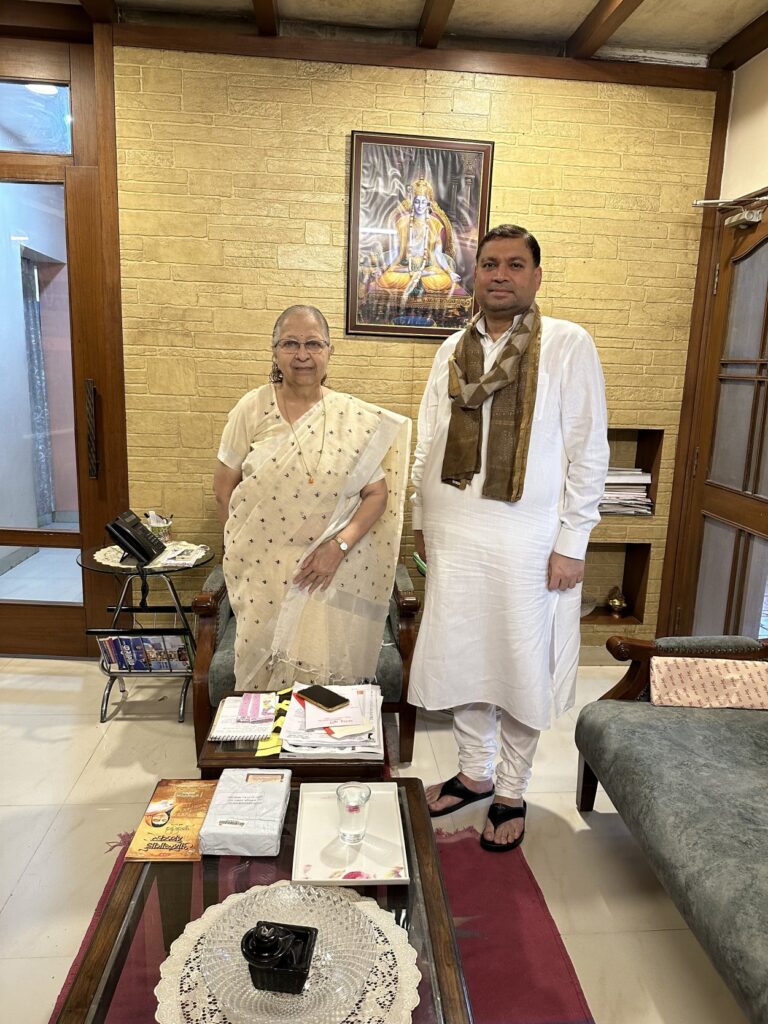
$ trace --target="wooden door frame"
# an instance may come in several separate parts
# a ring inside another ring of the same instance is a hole
[[[722,338],[727,319],[732,277],[729,265],[720,271],[721,262],[729,257],[723,250],[731,237],[731,254],[740,241],[738,235],[727,235],[724,220],[732,210],[712,211],[705,263],[700,262],[695,303],[699,313],[698,324],[692,326],[692,339],[687,365],[667,543],[663,572],[657,636],[685,635],[691,630],[698,570],[698,560],[703,532],[697,529],[692,539],[690,525],[697,497],[705,479],[712,450],[703,451],[699,441],[705,416],[711,410],[718,385],[718,368],[721,358],[721,346],[712,342]],[[709,502],[708,514],[729,525],[765,536],[759,516],[755,516],[753,508],[743,509],[745,516],[734,516],[735,507],[752,505],[755,499],[716,485],[709,485],[713,490],[714,501]],[[761,189],[741,198],[745,201],[767,192]],[[706,283],[705,295],[699,295],[699,279]],[[697,537],[696,552],[690,546]]]
[[[80,534],[30,530],[0,530],[0,542],[86,549],[104,543],[104,524],[128,506],[128,479],[121,307],[112,25],[94,25],[92,43],[0,37],[0,79],[45,81],[69,85],[73,119],[72,156],[0,153],[0,180],[64,183],[75,409],[75,434],[80,512]],[[96,652],[95,641],[87,642],[85,628],[107,624],[107,605],[114,601],[115,582],[107,574],[83,573],[84,606],[52,603],[0,602],[0,654],[82,655]],[[85,395],[82,383],[88,377],[96,382],[96,412],[99,476],[92,479],[88,470]]]

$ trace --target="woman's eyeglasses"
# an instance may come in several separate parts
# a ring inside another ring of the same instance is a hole
[[[309,340],[305,342],[300,342],[294,339],[285,339],[278,342],[277,347],[283,352],[293,355],[297,354],[302,347],[311,355],[317,355],[321,353],[325,347],[328,347],[328,342],[317,340]]]

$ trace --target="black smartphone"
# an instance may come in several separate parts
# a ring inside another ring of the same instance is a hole
[[[322,709],[329,712],[338,710],[349,705],[349,700],[337,694],[333,691],[321,685],[314,684],[298,692],[299,696],[309,703]]]

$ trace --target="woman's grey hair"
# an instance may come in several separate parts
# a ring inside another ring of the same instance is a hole
[[[311,305],[297,304],[287,308],[280,314],[275,323],[272,334],[272,345],[273,349],[277,346],[281,326],[286,317],[295,313],[311,317],[316,321],[322,332],[326,341],[330,344],[330,335],[329,326],[325,317],[319,309]]]

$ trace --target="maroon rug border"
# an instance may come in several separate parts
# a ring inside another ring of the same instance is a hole
[[[76,955],[62,985],[53,1010],[49,1019],[49,1024],[55,1024],[66,1000],[105,908],[125,858],[132,833],[127,842],[123,844],[106,881],[90,922]]]

